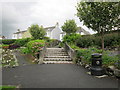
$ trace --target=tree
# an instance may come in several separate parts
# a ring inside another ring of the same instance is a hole
[[[63,31],[67,33],[68,34],[75,33],[77,30],[77,26],[74,20],[66,20],[66,21],[62,27],[61,27]]]
[[[77,16],[79,17],[80,21],[83,21],[84,25],[85,25],[89,28],[94,29],[92,30],[99,32],[97,33],[101,34],[102,44],[102,50],[104,50],[104,32],[107,31],[114,29],[115,27],[117,28],[119,27],[118,22],[119,19],[118,19],[120,16],[120,10],[119,12],[120,8],[119,5],[120,3],[118,2],[80,2],[79,4],[78,2],[76,9],[77,7]]]
[[[31,34],[34,39],[43,39],[46,33],[43,27],[41,26],[40,28],[39,25],[35,24],[37,25],[31,25],[31,28],[30,26],[29,30]]]

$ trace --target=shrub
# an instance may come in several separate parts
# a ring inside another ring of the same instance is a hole
[[[83,58],[81,59],[87,63],[90,63],[91,61],[90,62],[91,56],[93,53],[102,53],[102,50],[100,50],[96,48],[87,48],[89,49],[82,48],[78,48],[77,46],[76,51],[77,49],[76,53],[76,57],[78,60],[81,56]]]
[[[78,60],[81,56],[83,58],[81,59],[87,63],[91,63],[90,59],[91,61],[91,55],[94,53],[102,53],[102,50],[97,49],[95,48],[83,49],[79,48],[81,49],[77,49],[77,53],[76,56]],[[120,62],[119,57],[117,56],[112,56],[110,55],[110,51],[104,51],[102,55],[103,66],[106,67],[111,66],[109,65],[113,65],[116,66],[119,70],[120,68],[120,64],[119,66]]]
[[[4,49],[8,49],[9,47],[9,45],[3,44],[2,45],[3,50]]]
[[[28,41],[27,46],[28,52],[33,54],[34,55],[38,54],[38,53],[45,45],[45,41],[43,40],[34,40],[29,42]]]
[[[17,40],[15,39],[5,39],[1,40],[2,42],[2,44],[12,44]]]
[[[82,36],[79,34],[72,34],[68,35],[65,35],[63,38],[63,42],[74,43],[76,43],[76,39],[77,40]]]
[[[15,41],[15,45],[16,44],[20,46],[24,46],[31,40],[33,39],[30,38],[26,38],[22,39],[18,39]]]
[[[20,47],[19,45],[15,44],[11,44],[10,46],[9,44],[9,49],[16,49]]]
[[[30,53],[27,47],[25,48],[21,48],[20,50],[23,54],[27,54]]]
[[[96,46],[98,48],[102,47],[101,46],[101,37],[98,35],[85,35],[83,36],[78,39],[76,39],[76,44],[78,47],[87,48],[92,46]],[[118,34],[119,33],[115,33],[111,34],[105,34],[104,38],[104,42],[105,48],[110,47],[114,47],[112,46],[117,47],[120,45],[120,38]]]
[[[110,55],[110,51],[104,51],[103,56],[102,54],[103,65],[106,67],[112,65],[117,66],[115,64],[118,62],[119,58],[115,55],[116,56]]]

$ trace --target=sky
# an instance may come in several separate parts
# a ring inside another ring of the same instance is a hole
[[[81,26],[83,28],[87,31],[88,31],[92,34],[94,33],[93,31],[89,29],[85,26],[83,24],[76,15],[77,11],[75,6],[77,6],[77,2],[81,1],[79,0],[5,0],[0,2],[0,30],[1,28],[0,34],[1,34],[8,37],[8,38],[12,38],[12,35],[15,31],[16,33],[18,28],[19,29],[22,31],[27,30],[27,28],[31,26],[33,24],[43,25],[43,27],[45,27],[54,26],[56,23],[57,22],[59,23],[60,27],[64,24],[65,21],[70,19],[74,19],[77,24],[77,26]]]

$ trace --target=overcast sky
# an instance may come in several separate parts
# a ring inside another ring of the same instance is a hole
[[[52,26],[53,26],[57,23],[55,22],[59,22],[60,28],[63,25],[66,20],[73,19],[76,21],[77,25],[83,27],[83,28],[91,33],[93,33],[93,31],[88,29],[87,27],[83,26],[82,22],[80,22],[78,17],[75,14],[77,13],[76,8],[77,2],[79,2],[79,0],[38,0],[21,0],[23,1],[17,0],[6,0],[6,3],[5,1],[1,2],[0,7],[0,21],[2,21],[0,27],[2,31],[1,33],[6,36],[10,38],[12,37],[12,33],[16,32],[18,28],[19,29],[22,31],[26,30],[31,24],[36,24],[43,25],[43,27]]]

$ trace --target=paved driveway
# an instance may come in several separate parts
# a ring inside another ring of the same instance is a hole
[[[21,87],[26,88],[117,88],[118,86],[118,82],[115,78],[109,77],[102,78],[100,79],[90,75],[86,74],[87,70],[82,67],[72,64],[45,64],[41,65],[31,65],[21,66],[14,68],[4,68],[3,71],[3,85],[21,85]]]

